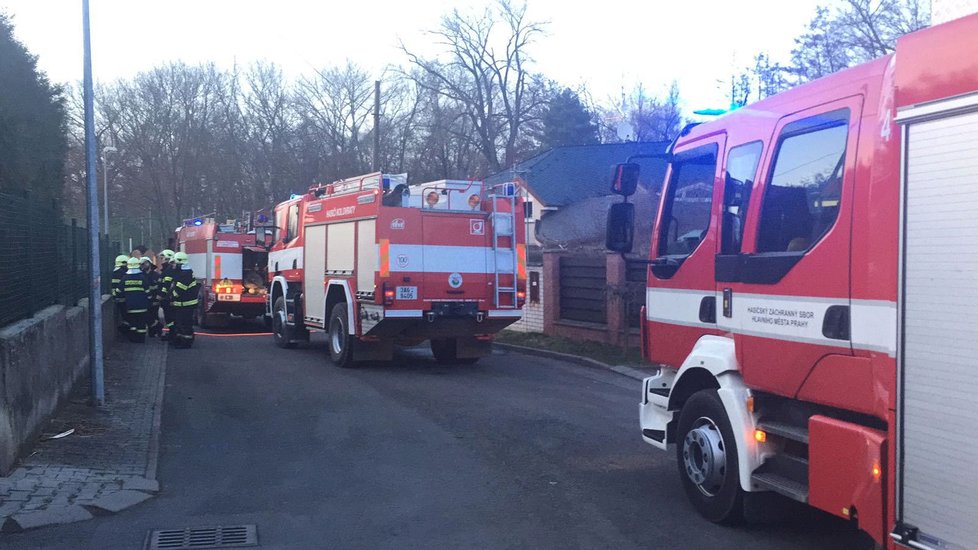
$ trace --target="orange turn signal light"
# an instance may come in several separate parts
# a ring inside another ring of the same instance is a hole
[[[882,471],[880,465],[877,463],[872,466],[872,475],[875,481],[879,481],[880,480],[882,475]]]
[[[757,442],[762,443],[766,442],[766,435],[767,435],[765,431],[759,429],[755,429],[754,433],[754,437]]]

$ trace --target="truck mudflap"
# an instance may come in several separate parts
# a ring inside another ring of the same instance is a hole
[[[885,524],[885,508],[886,436],[884,432],[855,424],[815,414],[809,420],[809,504],[839,517],[852,520],[879,544],[883,545],[887,530]]]

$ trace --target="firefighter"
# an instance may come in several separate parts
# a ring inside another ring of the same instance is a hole
[[[112,273],[111,286],[111,292],[115,308],[116,322],[117,330],[120,335],[125,335],[128,331],[128,325],[126,321],[125,310],[125,300],[122,283],[127,270],[127,262],[129,257],[123,254],[119,254],[115,259],[114,264],[115,268]]]
[[[141,259],[133,256],[127,262],[128,269],[122,283],[125,301],[126,319],[128,325],[128,337],[131,342],[144,343],[147,331],[147,315],[150,304],[150,293],[146,276],[140,269]]]
[[[184,252],[178,252],[173,255],[176,266],[170,292],[170,304],[174,322],[174,333],[170,340],[171,344],[178,348],[188,348],[192,346],[194,340],[193,321],[193,314],[198,304],[199,290],[199,285],[188,262],[188,255]]]
[[[159,319],[160,300],[159,299],[159,286],[160,278],[152,259],[148,257],[142,257],[140,267],[146,278],[148,288],[150,292],[150,305],[148,309],[147,319],[148,329],[147,336],[154,337],[162,336],[163,326]]]
[[[170,292],[172,284],[174,271],[174,264],[173,260],[174,252],[169,249],[165,249],[160,253],[161,263],[160,280],[158,293],[163,312],[165,327],[166,332],[160,338],[166,341],[172,337],[174,326],[172,313],[170,305]]]

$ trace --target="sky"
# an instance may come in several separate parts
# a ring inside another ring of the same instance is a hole
[[[451,9],[482,11],[493,0],[373,0],[369,2],[321,0],[90,0],[94,75],[96,82],[111,82],[170,61],[213,62],[223,68],[264,60],[278,63],[290,77],[313,74],[316,69],[353,61],[380,79],[388,65],[407,65],[398,44],[402,41],[411,49],[432,55],[438,51],[427,31],[437,27],[441,17]],[[528,0],[528,18],[546,22],[546,32],[530,50],[536,70],[572,89],[585,85],[594,101],[605,104],[619,100],[623,89],[630,90],[640,81],[652,95],[665,95],[670,82],[677,80],[686,111],[726,106],[726,94],[718,82],[749,63],[757,52],[768,51],[774,59],[787,60],[795,36],[802,32],[818,6],[834,0],[686,0],[666,2],[659,0],[603,0],[596,2],[565,0]],[[13,17],[16,36],[38,59],[39,67],[55,82],[80,82],[82,71],[81,0],[0,0],[0,10]]]

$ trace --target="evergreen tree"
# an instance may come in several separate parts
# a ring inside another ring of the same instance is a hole
[[[13,35],[14,28],[8,16],[0,12],[0,107],[0,191],[29,191],[34,199],[48,204],[59,199],[63,185],[64,159],[66,150],[65,125],[65,112],[59,87],[50,84],[46,76],[37,69],[36,59]]]
[[[541,149],[545,150],[556,147],[572,145],[587,145],[599,143],[598,128],[594,121],[594,117],[582,103],[577,94],[567,87],[561,92],[552,97],[542,117],[543,126],[541,140]]]

